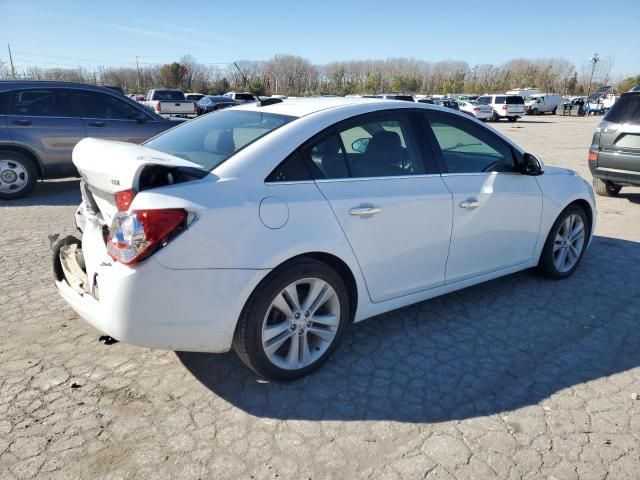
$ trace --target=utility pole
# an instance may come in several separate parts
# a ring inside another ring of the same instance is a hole
[[[592,64],[592,66],[590,78],[588,89],[587,98],[588,96],[589,98],[591,89],[592,83],[593,78],[597,63],[601,60],[600,59],[598,53],[594,53],[594,55],[591,59],[590,61]]]
[[[278,58],[277,54],[275,54],[275,94],[278,94],[278,79],[279,75]]]
[[[136,56],[136,60],[137,76],[137,90],[136,90],[138,93],[141,92],[141,81],[139,63],[139,58],[140,57]]]
[[[248,85],[248,81],[246,77],[242,71],[241,71],[236,62],[233,62],[236,68],[241,75],[243,79],[245,87]]]
[[[16,75],[10,47],[10,44],[7,44],[10,62],[11,70],[12,74],[12,78],[15,80],[16,79]]]

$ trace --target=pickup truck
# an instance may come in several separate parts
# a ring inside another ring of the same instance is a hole
[[[178,89],[152,89],[146,94],[145,99],[140,103],[152,110],[157,114],[164,117],[177,116],[187,117],[196,116],[197,112],[197,106],[196,102],[190,100],[186,100],[183,92]]]

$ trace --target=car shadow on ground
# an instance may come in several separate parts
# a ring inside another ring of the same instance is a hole
[[[548,280],[531,271],[523,272],[401,309],[354,325],[347,334],[342,345],[320,370],[300,380],[286,384],[270,383],[257,378],[232,353],[221,355],[178,352],[178,358],[197,379],[215,394],[254,416],[282,419],[320,420],[386,420],[416,422],[434,422],[488,415],[538,403],[560,390],[636,367],[640,364],[640,332],[637,322],[640,311],[640,243],[596,236],[581,266],[573,276],[561,281]]]
[[[640,193],[627,193],[623,192],[618,195],[618,196],[627,200],[632,203],[636,204],[640,204]]]
[[[0,207],[9,207],[14,206],[18,207],[46,205],[51,206],[65,206],[78,205],[81,201],[81,197],[78,178],[65,178],[67,179],[38,182],[31,193],[25,197],[13,200],[0,201]]]

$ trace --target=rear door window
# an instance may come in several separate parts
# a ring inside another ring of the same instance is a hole
[[[491,97],[485,96],[481,96],[483,97],[479,97],[476,101],[481,104],[488,105],[491,103]]]
[[[505,96],[496,96],[495,99],[494,103],[497,104],[504,104],[505,102],[507,97]]]

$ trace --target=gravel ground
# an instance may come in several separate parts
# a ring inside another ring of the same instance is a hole
[[[233,356],[153,351],[117,343],[108,346],[98,341],[99,333],[77,318],[55,293],[50,272],[49,234],[73,230],[73,209],[79,200],[77,180],[41,183],[30,198],[0,205],[0,329],[0,478],[271,478],[415,478],[638,479],[640,467],[640,189],[623,189],[620,198],[598,198],[599,216],[595,240],[574,277],[554,283],[528,271],[396,311],[356,325],[334,357],[317,373],[290,385],[262,383]],[[544,116],[496,126],[551,165],[567,166],[589,179],[586,157],[591,135],[599,119]]]

